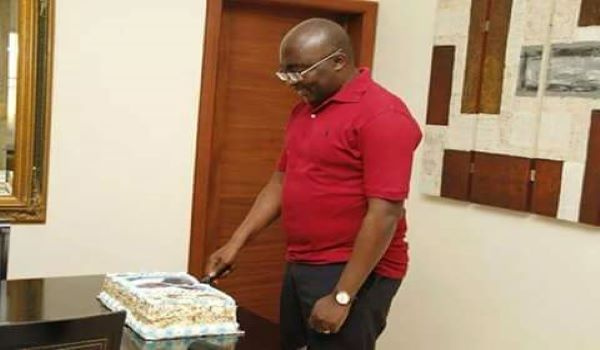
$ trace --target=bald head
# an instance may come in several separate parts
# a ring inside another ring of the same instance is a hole
[[[281,56],[287,50],[293,49],[301,51],[309,50],[312,51],[318,51],[325,55],[339,49],[343,52],[351,63],[354,64],[354,55],[350,38],[344,29],[337,23],[328,19],[318,18],[313,18],[304,21],[292,28],[284,37],[281,43],[280,50]]]
[[[283,38],[280,47],[280,72],[293,72],[302,74],[302,79],[290,83],[291,87],[307,102],[313,105],[318,105],[334,94],[346,83],[359,73],[355,65],[351,41],[345,30],[338,24],[327,19],[313,18],[300,23],[291,29]]]

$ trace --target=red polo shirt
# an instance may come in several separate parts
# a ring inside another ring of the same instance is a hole
[[[282,223],[287,236],[287,261],[321,264],[349,261],[354,246],[354,242],[367,210],[367,198],[374,197],[395,201],[404,200],[408,196],[413,153],[422,138],[419,127],[402,101],[372,80],[368,69],[361,69],[360,74],[348,83],[333,96],[316,109],[301,101],[293,110],[287,126],[285,143],[277,169],[285,173],[282,198]],[[386,277],[399,278],[405,275],[408,261],[408,246],[405,240],[406,221],[403,217],[398,223],[394,238],[374,271]]]

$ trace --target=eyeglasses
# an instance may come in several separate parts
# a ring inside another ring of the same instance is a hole
[[[313,70],[326,61],[334,57],[342,52],[342,49],[338,49],[333,52],[315,63],[309,67],[299,72],[285,72],[279,71],[275,73],[278,78],[282,81],[289,84],[294,84],[302,81],[305,75],[312,70]]]

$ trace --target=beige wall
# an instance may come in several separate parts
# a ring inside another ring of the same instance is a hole
[[[66,275],[142,269],[182,270],[186,268],[197,104],[204,10],[201,0],[177,0],[177,5],[147,0],[126,1],[58,0],[54,105],[48,223],[44,226],[18,226],[13,236],[10,267],[11,277]],[[600,230],[510,212],[420,196],[416,176],[409,208],[412,266],[390,312],[389,325],[377,348],[393,350],[600,349],[600,292]],[[404,97],[418,119],[424,123],[435,6],[435,0],[381,0],[374,76],[393,91]]]
[[[187,265],[196,129],[205,10],[204,0],[177,0],[177,5],[160,0],[57,0],[53,105],[51,137],[48,217],[47,225],[16,226],[12,235],[9,272],[11,278],[98,273],[128,270],[185,270]]]

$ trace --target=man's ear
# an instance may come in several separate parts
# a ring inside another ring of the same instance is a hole
[[[344,54],[342,53],[333,58],[334,62],[334,69],[335,71],[339,71],[343,69],[348,63],[348,57]]]

